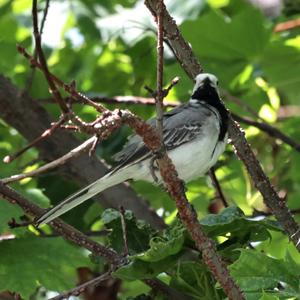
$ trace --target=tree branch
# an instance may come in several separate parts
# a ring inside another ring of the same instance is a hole
[[[76,158],[77,157],[84,152],[91,148],[96,138],[92,137],[74,149],[70,150],[68,153],[57,159],[52,161],[45,165],[32,171],[16,175],[14,175],[8,178],[3,178],[2,181],[5,184],[21,180],[25,178],[37,176],[44,173],[48,172],[53,169],[59,166],[63,165],[70,159]]]
[[[121,264],[125,263],[124,258],[121,259],[115,251],[111,249],[107,248],[96,242],[92,240],[79,231],[73,227],[65,223],[59,219],[50,222],[51,227],[58,233],[66,239],[76,244],[77,245],[85,248],[92,252],[93,254],[102,256],[110,263],[117,266]],[[46,211],[28,200],[6,185],[0,180],[0,196],[8,201],[12,204],[18,204],[24,211],[32,216],[36,217],[40,215]]]
[[[50,76],[46,60],[43,53],[41,45],[41,36],[39,32],[38,25],[37,1],[38,0],[33,0],[32,9],[33,28],[34,32],[35,44],[37,56],[39,59],[42,68],[41,68],[44,74],[50,88],[50,92],[54,97],[59,105],[63,113],[66,114],[70,111],[69,110],[67,106],[57,88],[54,82],[52,77]]]
[[[111,278],[111,272],[107,272],[103,274],[84,283],[66,292],[60,294],[56,296],[49,299],[50,300],[60,300],[67,299],[71,296],[78,296],[83,293],[86,289],[92,286],[96,286],[100,284],[103,281],[107,280]]]
[[[274,29],[274,32],[280,32],[297,28],[298,27],[300,27],[300,19],[294,19],[296,20],[291,20],[277,24]]]
[[[183,38],[176,24],[176,23],[165,9],[163,19],[163,27],[165,36],[173,50],[174,54],[188,76],[194,79],[195,75],[201,73],[203,70],[197,58],[193,53],[191,48],[187,42]],[[157,18],[157,6],[158,0],[145,0],[145,4],[155,18]]]
[[[163,97],[164,99],[163,92],[163,68],[164,60],[163,62],[164,57],[163,38],[163,14],[165,7],[163,0],[158,0],[157,5],[157,13],[158,11],[157,18],[157,81],[156,96],[155,100],[156,104],[156,126],[161,139],[161,146],[162,152],[164,148],[163,135]]]
[[[281,200],[268,178],[263,171],[261,166],[254,154],[238,124],[230,117],[229,124],[229,135],[236,151],[236,153],[245,165],[253,181],[255,186],[260,192],[263,197],[265,203],[273,213],[276,218],[281,224],[291,240],[300,252],[300,229],[289,210]],[[174,20],[170,16],[166,9],[164,20],[164,26],[165,34],[174,50],[176,57],[181,65],[193,81],[195,76],[203,71],[197,59],[188,43],[185,42]],[[153,15],[156,17],[156,10],[157,0],[145,0],[145,3]],[[176,41],[174,40],[174,36],[176,36]]]
[[[245,299],[239,288],[231,277],[227,268],[216,250],[214,242],[207,237],[203,231],[202,227],[198,221],[196,212],[195,211],[188,201],[184,192],[184,187],[183,183],[179,178],[174,165],[165,152],[163,152],[161,157],[157,158],[158,165],[161,176],[169,193],[174,200],[181,220],[186,227],[191,236],[194,241],[197,248],[202,254],[203,261],[206,263],[215,278],[221,285],[229,299],[236,300]],[[155,153],[160,150],[160,137],[157,132],[157,130],[138,118],[130,114],[126,115],[122,115],[122,117],[126,123],[134,129],[136,133],[142,137],[147,147]]]
[[[51,123],[50,117],[44,108],[37,102],[27,95],[25,95],[19,90],[7,79],[0,75],[0,117],[17,130],[29,141],[34,139],[47,129]],[[145,201],[138,197],[132,189],[124,184],[120,184],[94,197],[105,208],[113,208],[118,209],[120,204],[126,209],[133,211],[137,218],[145,220],[156,229],[161,229],[165,226],[162,219],[153,211]],[[62,175],[84,186],[104,176],[108,169],[95,155],[89,156],[86,152],[74,159],[67,162],[60,171]],[[81,142],[68,132],[59,128],[55,133],[45,140],[36,145],[41,158],[47,162],[50,162],[65,155],[70,151],[78,146]]]
[[[289,145],[297,151],[300,152],[300,144],[288,136],[278,129],[265,122],[260,122],[252,120],[249,118],[245,118],[233,113],[232,114],[233,118],[237,121],[245,124],[253,126],[263,131],[272,137],[280,139],[280,140]]]
[[[127,258],[119,255],[113,250],[106,247],[94,241],[84,234],[73,227],[65,223],[59,219],[57,219],[50,222],[50,226],[61,236],[73,243],[90,251],[95,255],[105,258],[112,266],[112,271],[127,263]],[[7,200],[13,205],[17,204],[27,213],[33,216],[33,217],[40,216],[45,210],[28,200],[6,185],[0,180],[0,197]],[[143,281],[152,288],[156,288],[166,295],[169,296],[178,294],[178,292],[167,286],[157,279],[149,279]],[[69,295],[76,292],[77,295],[83,292],[86,288],[92,284],[96,284],[105,279],[100,276],[91,281],[87,282],[80,286],[70,291],[57,296],[58,297],[62,296],[62,298],[53,298],[56,299],[62,299],[66,298],[65,295]],[[185,299],[185,297],[179,298],[175,297],[169,299]],[[105,277],[110,275],[110,272],[103,274]]]

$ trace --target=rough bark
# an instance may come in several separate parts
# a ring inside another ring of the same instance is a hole
[[[17,130],[23,136],[29,141],[39,136],[45,130],[50,127],[51,119],[46,110],[36,101],[27,95],[23,95],[21,91],[6,78],[0,74],[0,117]],[[138,197],[134,191],[124,184],[120,184],[105,191],[95,198],[100,201],[101,205],[106,208],[110,207],[118,209],[121,204],[125,209],[132,210],[137,217],[146,221],[156,228],[162,228],[164,225],[163,221],[156,214],[147,204],[144,200]],[[87,153],[83,153],[82,155],[73,160],[71,160],[64,166],[62,175],[67,176],[78,183],[82,186],[94,181],[104,175],[108,168],[94,155],[89,157]],[[70,133],[62,130],[58,130],[46,140],[41,142],[36,145],[42,159],[48,162],[53,160],[63,155],[80,144],[80,141]]]

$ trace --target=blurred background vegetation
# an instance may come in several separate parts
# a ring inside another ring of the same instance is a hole
[[[296,141],[300,140],[300,26],[280,31],[278,24],[291,20],[300,20],[300,4],[298,0],[290,1],[186,0],[165,1],[169,11],[179,25],[183,35],[190,44],[206,71],[217,75],[222,88],[224,102],[231,111],[241,116],[264,121],[281,130]],[[89,96],[112,97],[119,95],[149,97],[143,86],[155,87],[156,73],[156,28],[152,17],[141,0],[87,0],[57,1],[51,0],[42,38],[44,48],[50,70],[65,82],[76,80],[76,88]],[[219,226],[216,230],[206,230],[223,247],[224,255],[232,258],[234,276],[245,290],[249,290],[249,299],[297,299],[300,294],[299,278],[300,258],[295,248],[275,223],[247,223],[247,217],[268,215],[269,211],[264,205],[261,196],[253,186],[244,167],[234,154],[230,145],[218,163],[216,173],[230,207],[238,206],[242,212],[234,208],[228,218],[210,220],[206,214],[221,212],[222,208],[208,176],[188,184],[187,195],[204,224]],[[31,227],[16,229],[9,229],[8,221],[14,218],[19,221],[24,214],[20,209],[4,201],[0,201],[0,234],[3,240],[0,244],[0,290],[19,293],[23,299],[44,299],[52,293],[68,289],[75,285],[81,266],[99,273],[104,266],[101,259],[95,262],[88,259],[86,252],[71,245],[57,237],[41,239],[37,238],[38,233]],[[9,78],[20,91],[25,91],[45,107],[54,120],[59,116],[58,106],[49,101],[50,96],[47,84],[41,72],[35,71],[30,85],[31,69],[28,62],[16,52],[16,42],[34,52],[32,33],[31,0],[0,0],[0,74]],[[300,154],[293,148],[251,126],[243,125],[247,138],[270,179],[291,210],[295,211],[295,218],[299,221],[300,201]],[[190,299],[222,299],[222,293],[208,294],[209,286],[213,291],[214,284],[204,267],[187,260],[179,265],[177,260],[171,263],[175,275],[160,274],[161,279],[189,294]],[[44,207],[57,203],[80,187],[57,173],[53,172],[33,179],[25,179],[13,185],[19,192]],[[80,230],[99,230],[116,226],[114,212],[104,210],[99,203],[89,201],[62,217]],[[177,228],[175,204],[160,188],[141,182],[130,183],[135,191],[149,201],[149,205],[170,225],[169,229]],[[171,91],[166,100],[186,102],[189,98],[193,84],[181,68],[170,49],[165,44],[165,68],[164,81],[166,85],[177,75],[182,79]],[[29,143],[9,124],[0,119],[0,158],[6,157]],[[10,164],[0,162],[1,178],[36,168],[41,164],[38,159],[38,150],[32,149]],[[112,157],[123,145],[129,132],[128,128],[123,128],[98,146],[96,154],[110,164],[114,163]],[[128,281],[128,274],[121,274],[122,288],[116,288],[119,299],[148,293],[149,288],[138,280]],[[145,119],[155,116],[155,107],[138,105],[118,104],[107,104],[109,108],[126,107]],[[85,121],[93,120],[97,114],[89,107],[75,104],[74,109]],[[237,261],[239,251],[229,254],[229,248],[222,243],[231,239],[228,234],[238,239],[230,244],[231,249],[245,248]],[[264,285],[249,281],[255,274],[269,283]],[[207,276],[206,286],[196,275],[201,273]],[[257,252],[245,250],[251,241]],[[252,265],[255,273],[244,274],[240,269],[249,270]],[[39,1],[41,20],[45,1]],[[114,244],[110,238],[98,238],[103,242]],[[262,235],[251,238],[251,229]],[[260,269],[262,265],[268,266],[265,273]],[[42,229],[49,234],[51,229],[46,226]],[[78,134],[82,141],[88,137]],[[269,255],[263,257],[260,250]],[[143,246],[137,253],[148,248]],[[268,269],[274,273],[267,276]],[[193,277],[187,270],[193,270]]]

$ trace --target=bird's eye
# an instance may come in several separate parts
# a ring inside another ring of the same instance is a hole
[[[219,85],[219,81],[217,79],[216,84]]]

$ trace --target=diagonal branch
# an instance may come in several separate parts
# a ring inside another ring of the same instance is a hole
[[[237,121],[245,124],[253,126],[268,134],[269,136],[280,139],[280,140],[289,145],[297,151],[300,152],[300,144],[288,136],[278,129],[265,122],[260,122],[253,120],[249,118],[245,118],[238,115],[232,113],[232,117]]]
[[[5,178],[2,179],[2,182],[6,184],[24,179],[25,178],[37,176],[44,173],[48,172],[53,169],[63,165],[70,159],[76,158],[78,156],[84,152],[91,148],[96,138],[92,137],[83,143],[79,146],[71,150],[66,154],[61,157],[46,164],[35,170]]]
[[[52,74],[48,71],[47,76],[49,76],[52,81],[67,92],[75,99],[80,103],[88,105],[94,108],[99,112],[107,112],[106,108],[104,107],[100,104],[93,101],[86,96],[76,91],[73,85],[74,84],[66,84],[61,80],[59,78]],[[43,65],[36,61],[34,57],[27,52],[23,46],[17,45],[17,51],[21,54],[33,65],[39,69],[43,71]]]
[[[70,296],[78,296],[84,292],[87,289],[92,286],[96,286],[100,284],[103,281],[107,280],[111,278],[111,272],[107,272],[103,274],[84,283],[66,292],[60,294],[56,296],[49,299],[50,300],[58,300],[69,299]]]
[[[48,128],[52,121],[46,110],[37,102],[27,95],[23,93],[6,78],[0,75],[0,117],[8,124],[16,129],[26,140],[32,140],[42,133]],[[165,226],[163,221],[149,205],[146,201],[140,198],[128,185],[119,184],[93,198],[105,208],[113,208],[117,209],[121,204],[125,209],[132,210],[136,217],[144,220],[151,224],[156,229],[161,229]],[[105,175],[108,169],[103,162],[94,155],[90,156],[85,152],[75,159],[68,160],[63,167],[59,168],[58,174],[82,186],[85,186]],[[49,162],[63,156],[80,145],[81,141],[76,138],[70,133],[64,130],[58,129],[54,134],[48,137],[49,138],[35,145],[39,153],[40,159]]]
[[[67,240],[92,252],[94,255],[104,257],[112,266],[112,271],[122,266],[128,262],[126,258],[117,254],[115,251],[100,244],[91,239],[87,236],[73,227],[58,219],[56,219],[50,224],[56,232]],[[41,215],[44,211],[44,210],[32,202],[29,201],[14,190],[7,186],[0,180],[0,197],[7,200],[12,204],[17,204],[27,213],[35,217]],[[155,279],[148,279],[143,281],[151,287],[155,287],[170,299],[185,299],[185,297],[181,295],[181,293],[167,286],[159,280]],[[65,299],[67,294],[70,296],[70,292],[72,294],[77,293],[77,295],[83,292],[85,288],[92,284],[96,284],[102,281],[103,277],[110,276],[110,272],[108,272],[99,277],[95,278],[92,282],[87,282],[80,286],[62,295],[62,298],[53,298],[56,299]],[[179,298],[173,295],[180,295]]]
[[[61,95],[58,90],[49,73],[49,72],[46,60],[44,54],[42,50],[41,41],[41,35],[38,28],[38,21],[37,4],[37,0],[33,0],[32,8],[33,26],[34,32],[35,42],[37,57],[38,57],[44,74],[50,88],[50,92],[54,97],[59,105],[63,113],[68,114],[69,110]]]
[[[170,195],[175,201],[179,216],[194,241],[197,248],[202,254],[202,258],[209,268],[217,281],[219,282],[230,300],[240,300],[245,299],[239,288],[231,277],[226,265],[222,260],[221,256],[217,253],[214,242],[207,237],[198,221],[196,212],[195,211],[188,201],[184,192],[184,187],[183,183],[179,178],[174,165],[165,152],[161,156],[157,158],[158,165],[161,176]],[[134,129],[136,133],[142,137],[147,147],[155,153],[160,150],[160,137],[156,129],[151,126],[140,119],[129,114],[122,116],[124,120],[130,127]]]
[[[175,21],[169,14],[167,10],[164,10],[163,23],[164,34],[169,43],[172,48],[173,52],[183,68],[187,75],[193,79],[195,76],[203,71],[202,67],[197,59],[188,43],[184,40],[179,29],[178,28]],[[157,4],[159,0],[145,0],[145,4],[155,18],[157,18]]]
[[[102,256],[110,263],[115,265],[119,265],[125,263],[125,261],[119,257],[117,253],[113,250],[105,247],[89,238],[79,231],[73,227],[65,223],[58,218],[50,223],[52,228],[63,237],[68,240],[80,246],[85,248],[93,253],[93,254]],[[9,201],[10,203],[19,205],[25,212],[35,217],[40,215],[46,211],[32,202],[29,201],[11,188],[7,186],[0,180],[0,196],[5,199]]]
[[[260,192],[263,197],[265,203],[269,208],[273,214],[283,227],[285,231],[293,242],[299,252],[300,250],[300,230],[290,211],[282,201],[266,175],[247,141],[246,141],[244,133],[236,122],[230,117],[229,124],[229,134],[235,149],[237,155],[245,165],[253,181],[255,186]],[[188,43],[183,38],[175,22],[166,10],[164,20],[164,25],[165,35],[168,39],[176,54],[176,57],[182,67],[192,80],[194,80],[195,76],[203,71],[197,59]],[[154,16],[157,17],[156,6],[158,0],[145,0],[146,5]]]

